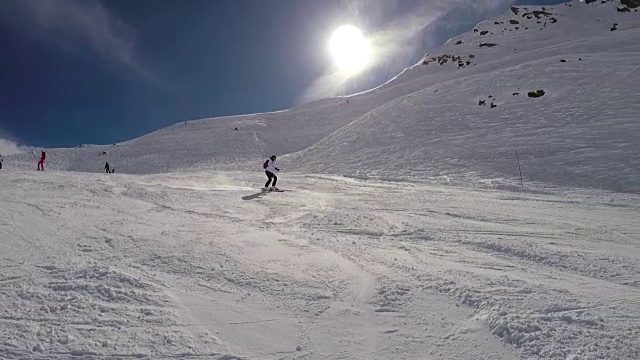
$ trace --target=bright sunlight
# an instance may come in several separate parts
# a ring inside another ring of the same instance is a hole
[[[371,51],[368,41],[364,37],[359,29],[350,25],[345,25],[336,29],[331,36],[330,44],[330,48],[337,66],[342,71],[352,74],[356,74],[364,70],[370,61]]]

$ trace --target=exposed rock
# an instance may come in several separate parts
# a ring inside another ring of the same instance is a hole
[[[484,30],[480,32],[480,35],[484,36],[485,35],[489,33],[489,32],[488,30]]]
[[[560,62],[565,63],[567,62],[567,60],[561,59]]]
[[[513,7],[512,5],[511,10],[515,15],[518,15],[520,11],[520,9],[514,6]]]
[[[509,20],[510,23],[514,25],[519,24],[519,21],[515,20]]]
[[[516,96],[521,95],[517,92],[515,92],[511,95]]]
[[[497,44],[493,43],[481,43],[477,46],[482,47],[492,47],[497,46]]]
[[[486,105],[486,100],[479,100],[479,101],[478,105],[482,106]]]
[[[455,42],[455,45],[459,45],[463,43],[463,41],[461,40],[459,40]]]
[[[630,8],[635,8],[640,7],[640,0],[621,0],[621,2],[624,6],[625,5]]]
[[[522,17],[526,17],[528,19],[532,19],[534,16],[536,19],[540,19],[544,17],[551,17],[553,14],[545,10],[532,10],[534,11],[524,13],[523,12]]]
[[[444,55],[433,56],[429,58],[425,58],[422,62],[422,65],[428,65],[436,61],[440,65],[444,65],[450,61],[453,62],[457,62],[459,67],[463,67],[470,64],[470,62],[465,63],[466,59],[461,56],[448,54],[442,54]]]
[[[544,96],[546,92],[543,90],[536,90],[538,91],[534,91],[528,92],[528,96],[532,98],[536,98]]]

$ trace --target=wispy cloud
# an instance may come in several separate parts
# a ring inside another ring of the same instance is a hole
[[[453,13],[459,13],[457,21],[466,20],[477,20],[511,4],[516,0],[438,0],[414,2],[414,7],[404,8],[404,15],[393,18],[385,18],[389,13],[393,13],[400,6],[406,7],[409,2],[397,0],[344,0],[343,5],[346,14],[342,21],[378,23],[375,29],[370,29],[367,35],[373,51],[373,61],[369,71],[383,69],[387,72],[398,72],[405,68],[418,52],[424,53],[426,44],[434,44],[447,39],[436,39],[434,27],[439,21]],[[343,94],[344,90],[353,79],[346,75],[341,73],[334,68],[330,68],[305,91],[299,102],[304,102]],[[365,71],[364,77],[368,76]]]
[[[86,55],[97,55],[100,59],[141,70],[134,58],[135,42],[135,31],[101,3],[95,0],[3,0],[0,4],[0,20],[11,24],[15,29],[54,43],[59,47]]]

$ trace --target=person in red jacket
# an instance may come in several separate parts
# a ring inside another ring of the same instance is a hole
[[[38,163],[38,170],[40,170],[44,171],[44,163],[46,156],[45,150],[44,152],[43,150],[41,154],[41,158],[40,161]]]

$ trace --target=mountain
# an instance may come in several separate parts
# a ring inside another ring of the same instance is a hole
[[[40,149],[6,156],[0,176],[0,359],[289,359],[532,359],[537,360],[640,359],[640,196],[638,192],[638,83],[640,19],[634,1],[617,2],[599,0],[548,7],[518,7],[451,40],[382,86],[350,97],[326,99],[281,112],[183,122],[127,142],[107,146],[85,145],[70,149],[48,149],[46,172],[34,171]],[[262,160],[273,152],[279,155],[281,193],[262,192]],[[116,174],[100,173],[105,160],[116,168]],[[518,183],[517,149],[525,182]]]
[[[50,149],[49,165],[52,169],[99,172],[106,159],[124,173],[153,173],[221,169],[259,170],[261,159],[273,153],[288,156],[281,159],[290,171],[417,180],[440,178],[456,182],[478,181],[509,182],[518,178],[515,150],[519,152],[524,177],[529,181],[567,186],[594,187],[626,192],[638,192],[640,188],[639,104],[636,99],[640,50],[640,15],[637,8],[630,8],[615,1],[594,1],[589,4],[576,2],[550,7],[515,7],[501,17],[478,24],[472,31],[453,38],[387,83],[373,90],[345,98],[326,99],[281,112],[183,122],[127,142],[110,146],[87,146],[81,149]],[[21,168],[32,168],[35,157],[27,154],[15,158]],[[544,91],[543,97],[529,97],[529,92]]]

